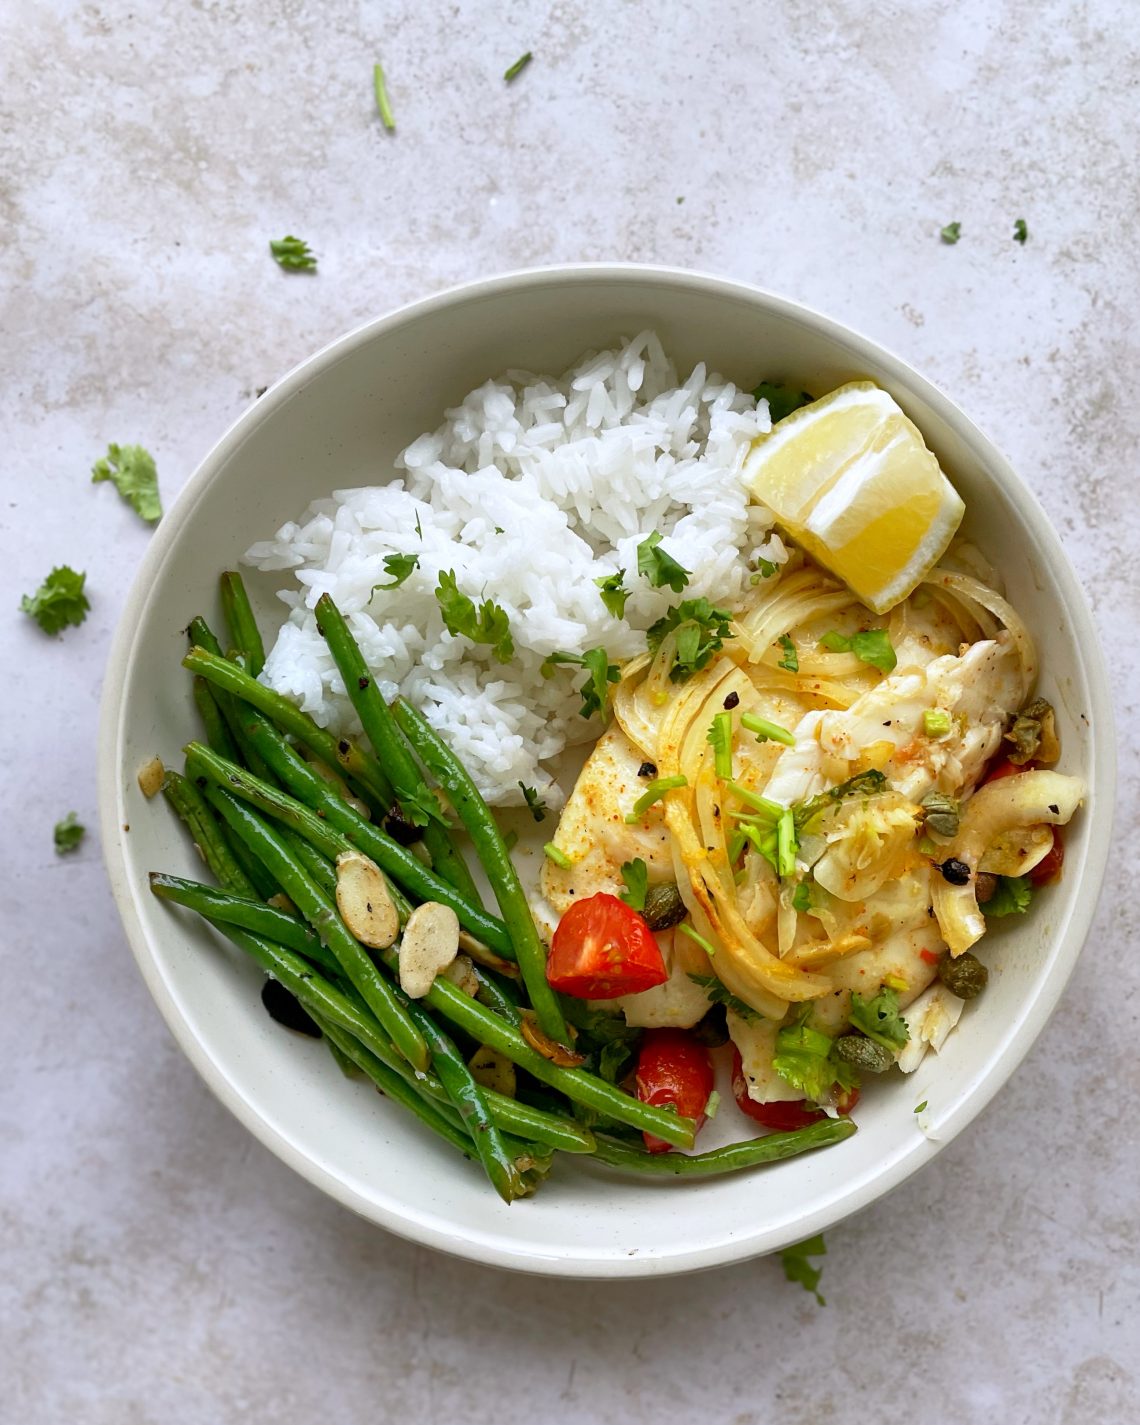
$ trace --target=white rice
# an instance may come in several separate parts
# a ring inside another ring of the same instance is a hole
[[[338,490],[247,552],[246,561],[262,570],[291,570],[297,582],[278,594],[290,610],[261,678],[339,734],[360,728],[311,610],[327,591],[346,616],[386,698],[402,693],[446,736],[489,801],[498,805],[521,804],[520,782],[537,788],[556,806],[561,798],[546,766],[569,744],[597,736],[598,723],[579,716],[581,669],[561,669],[549,680],[540,675],[543,658],[556,650],[578,653],[602,644],[615,662],[644,651],[644,630],[679,599],[702,596],[730,607],[740,602],[758,555],[781,563],[787,556],[764,509],[750,504],[738,476],[751,440],[770,429],[767,407],[699,364],[682,384],[654,332],[644,331],[621,348],[587,355],[561,378],[511,371],[471,392],[437,430],[418,436],[396,460],[397,477],[378,487]],[[507,612],[516,651],[509,665],[496,662],[489,648],[447,633],[435,595],[440,571],[452,571],[471,600],[493,599]],[[654,589],[637,574],[637,544],[656,529],[663,548],[691,572],[683,594]],[[595,581],[621,568],[631,594],[621,621],[607,613]],[[399,588],[386,593],[385,555],[418,554],[419,566]]]

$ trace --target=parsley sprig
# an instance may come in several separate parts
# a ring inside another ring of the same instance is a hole
[[[396,589],[405,582],[419,565],[419,555],[394,553],[383,557],[384,570],[390,577],[390,583],[376,583],[371,591]]]
[[[721,648],[725,639],[733,636],[730,629],[732,615],[728,610],[711,605],[706,597],[682,601],[654,623],[647,632],[648,650],[655,655],[667,634],[677,630],[677,649],[670,677],[673,682],[682,682],[707,665],[713,654]]]
[[[582,698],[581,717],[588,718],[595,714],[605,717],[608,709],[608,685],[620,681],[620,666],[610,662],[604,646],[587,649],[581,656],[557,650],[543,661],[540,670],[542,677],[548,679],[553,676],[557,665],[579,666],[586,669],[589,675],[578,690]]]
[[[33,595],[21,597],[20,609],[34,619],[46,634],[55,634],[68,626],[77,626],[83,622],[90,608],[84,589],[86,572],[78,572],[65,565],[54,568]]]
[[[288,235],[282,239],[270,241],[269,246],[272,256],[281,268],[287,271],[314,271],[317,267],[317,259],[306,242],[292,235]]]
[[[162,514],[155,461],[146,449],[138,445],[120,445],[113,443],[108,446],[107,455],[95,462],[92,472],[92,483],[111,482],[120,494],[147,523],[156,523]]]
[[[669,587],[674,593],[680,593],[688,583],[690,572],[660,547],[662,536],[655,530],[637,546],[637,558],[638,572],[655,588]]]

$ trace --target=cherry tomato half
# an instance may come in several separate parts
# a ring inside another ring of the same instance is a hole
[[[745,1075],[739,1050],[733,1047],[732,1083],[734,1096],[741,1111],[766,1128],[777,1131],[788,1131],[807,1126],[822,1119],[825,1115],[821,1109],[807,1109],[806,1100],[759,1103],[748,1095],[748,1081]]]
[[[575,902],[563,915],[554,934],[547,963],[547,979],[552,988],[575,997],[590,999],[608,999],[636,993],[665,982],[669,976],[660,949],[644,918],[612,894],[599,893]]]
[[[991,764],[982,780],[982,785],[1033,770],[1037,769],[1037,764],[1031,761],[1023,765],[1016,765],[1007,758],[1002,758]]]
[[[657,1106],[672,1105],[680,1115],[694,1119],[699,1130],[705,1121],[705,1110],[714,1085],[714,1075],[710,1053],[687,1032],[673,1029],[650,1029],[645,1034],[640,1048],[636,1077],[637,1096],[640,1101]],[[670,1151],[671,1144],[651,1134],[644,1133],[645,1146],[650,1153]]]
[[[1064,848],[1062,835],[1059,828],[1053,827],[1053,844],[1049,852],[1028,874],[1033,887],[1039,887],[1052,883],[1060,878],[1064,857]]]

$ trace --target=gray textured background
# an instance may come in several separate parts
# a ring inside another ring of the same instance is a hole
[[[1124,862],[1136,816],[1137,438],[1137,51],[1130,4],[970,0],[915,5],[823,0],[478,5],[242,3],[68,4],[8,0],[0,17],[0,296],[3,386],[0,629],[6,675],[3,780],[4,1069],[0,1091],[0,1418],[17,1422],[228,1422],[255,1418],[531,1422],[839,1422],[904,1416],[947,1422],[1137,1422],[1137,932],[1134,868]],[[162,1027],[129,958],[104,881],[95,835],[68,861],[53,857],[50,827],[71,806],[93,827],[95,710],[108,639],[148,533],[111,490],[88,488],[89,466],[109,440],[141,441],[156,453],[166,501],[257,388],[354,323],[450,283],[512,266],[613,257],[693,266],[771,286],[863,329],[943,384],[1012,457],[1062,532],[1095,607],[1110,655],[1124,740],[1117,856],[1092,940],[1061,1009],[1009,1089],[931,1168],[830,1238],[822,1310],[769,1260],[661,1284],[561,1284],[503,1276],[402,1244],[326,1201],[258,1146],[209,1096]],[[94,609],[85,626],[49,641],[13,610],[55,561],[87,568]],[[267,257],[266,241],[291,230],[321,256],[317,277],[286,277]],[[379,128],[369,85],[373,57],[385,61],[400,132]],[[501,71],[528,47],[536,60],[509,88]],[[963,223],[956,248],[937,239],[949,219]],[[1015,216],[1031,230],[1024,249],[1010,241]]]

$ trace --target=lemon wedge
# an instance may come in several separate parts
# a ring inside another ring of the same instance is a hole
[[[743,467],[742,478],[755,498],[769,507],[788,534],[824,567],[837,576],[872,610],[881,615],[912,592],[943,555],[962,520],[964,505],[915,426],[888,393],[870,382],[849,383],[784,418],[754,444]]]

